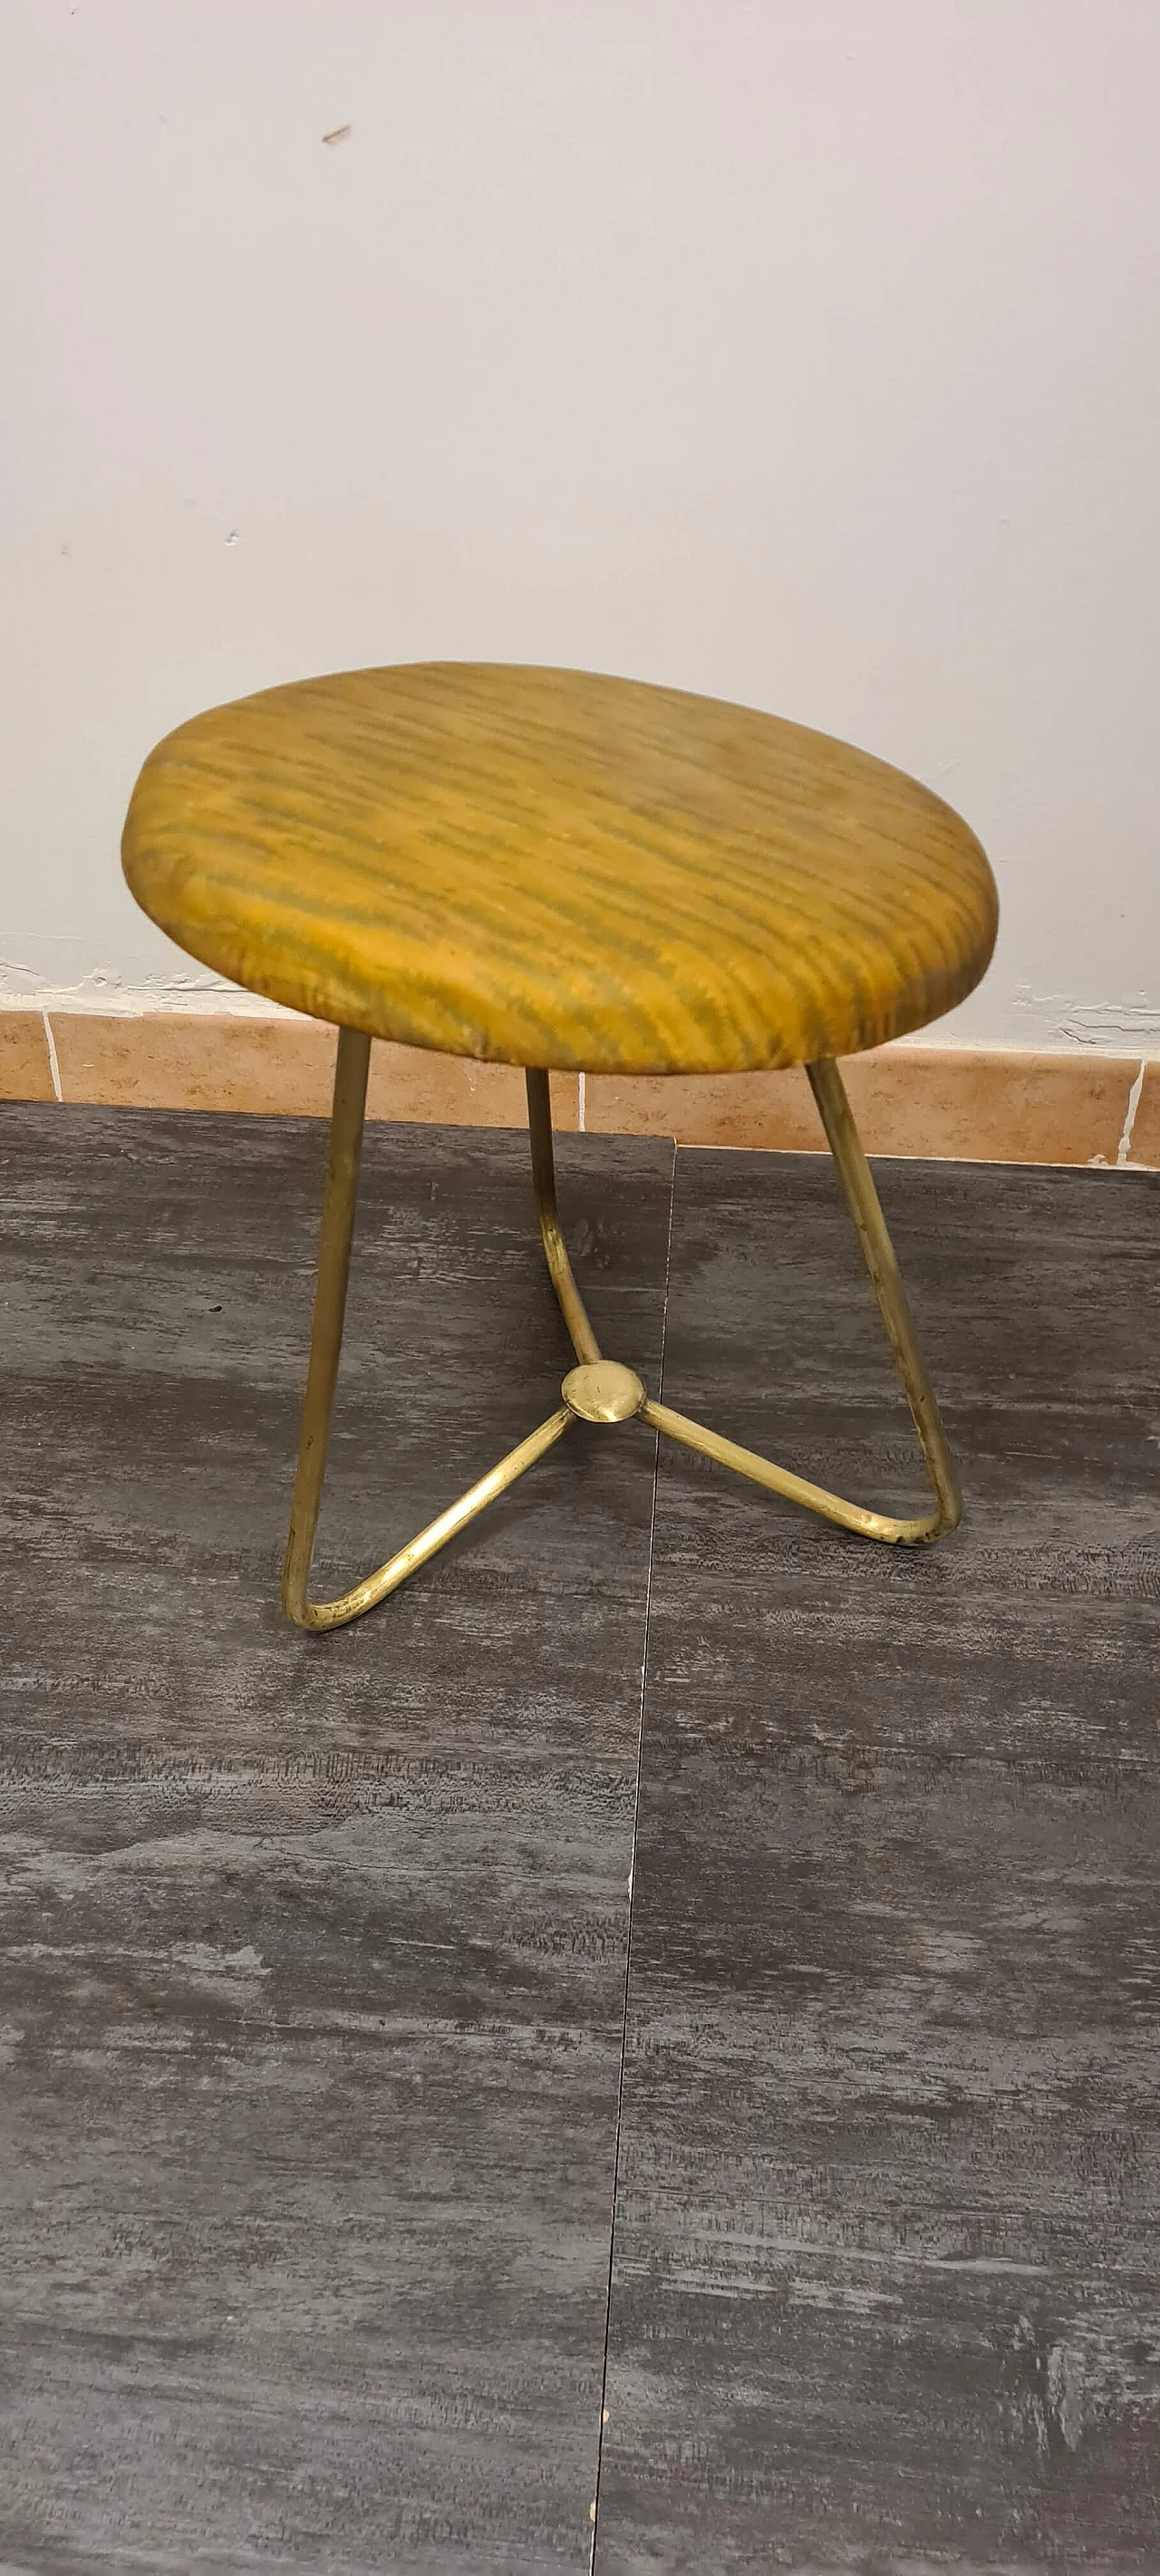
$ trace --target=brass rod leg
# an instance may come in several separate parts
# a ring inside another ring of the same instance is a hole
[[[307,1592],[326,1462],[332,1409],[339,1365],[355,1218],[371,1040],[364,1033],[342,1027],[339,1033],[308,1371],[289,1531],[282,1576],[282,1604],[287,1616],[298,1626],[310,1625]]]
[[[542,1243],[551,1280],[578,1359],[583,1363],[597,1362],[602,1356],[573,1275],[560,1224],[557,1206],[549,1081],[547,1071],[528,1068],[526,1076],[534,1196]]]
[[[860,1536],[890,1543],[914,1544],[933,1539],[946,1524],[935,1525],[937,1516],[929,1513],[909,1519],[901,1519],[849,1501],[789,1471],[666,1406],[646,1398],[637,1417],[644,1424],[769,1490]]]
[[[937,1504],[931,1539],[957,1526],[963,1513],[961,1491],[887,1227],[838,1066],[833,1060],[821,1060],[806,1069],[856,1231],[859,1244],[914,1423]]]
[[[910,1545],[932,1541],[958,1525],[962,1508],[960,1489],[878,1198],[836,1064],[826,1059],[807,1068],[918,1437],[935,1497],[935,1508],[915,1517],[898,1517],[847,1501],[660,1403],[646,1399],[637,1416],[643,1424],[859,1535],[888,1543]]]
[[[371,1040],[358,1032],[342,1029],[339,1038],[310,1353],[300,1443],[282,1585],[282,1606],[293,1623],[312,1632],[334,1628],[357,1618],[389,1594],[543,1455],[570,1427],[575,1415],[564,1404],[388,1561],[343,1594],[328,1602],[310,1602],[308,1590],[341,1346],[353,1236]]]
[[[575,1417],[567,1404],[560,1408],[385,1563],[346,1592],[328,1602],[305,1603],[296,1624],[313,1631],[329,1630],[355,1620],[391,1593],[535,1463],[570,1428]]]

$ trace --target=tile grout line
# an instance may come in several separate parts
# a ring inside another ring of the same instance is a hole
[[[590,2576],[595,2571],[604,2429],[607,2418],[607,2386],[616,2220],[625,2075],[632,1940],[635,1906],[635,1880],[643,1762],[644,1728],[660,1454],[660,1433],[656,1437],[650,1518],[640,1693],[640,1717],[628,1888],[629,1904],[623,1990],[622,2033],[615,2127],[605,2327],[594,2497],[590,2508],[593,2527],[589,2563]],[[665,1356],[678,1146],[674,1137],[662,1313],[661,1350],[658,1377],[658,1401],[663,1400]]]
[[[1134,1125],[1144,1082],[1147,1059],[1142,1058],[1129,1092],[1124,1124],[1117,1148],[1116,1168],[1125,1168],[1128,1163]]]
[[[56,1102],[63,1103],[63,1095],[56,1044],[47,1007],[43,1007],[41,1011],[50,1070]]]

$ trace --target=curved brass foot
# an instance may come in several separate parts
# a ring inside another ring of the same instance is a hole
[[[339,1038],[309,1366],[281,1596],[284,1612],[298,1627],[312,1631],[330,1630],[357,1618],[392,1592],[533,1464],[564,1434],[575,1418],[571,1406],[563,1404],[471,1488],[381,1566],[332,1601],[310,1602],[308,1591],[341,1346],[355,1217],[371,1041],[363,1033],[342,1029]]]
[[[864,1537],[888,1543],[911,1545],[931,1542],[957,1523],[960,1511],[946,1518],[940,1506],[914,1518],[896,1517],[850,1502],[774,1463],[664,1405],[646,1400],[638,1418],[645,1424],[686,1447],[707,1456],[753,1482],[800,1505],[836,1525]]]
[[[777,1465],[665,1405],[647,1398],[634,1411],[639,1422],[858,1535],[891,1544],[913,1545],[931,1542],[958,1525],[962,1510],[961,1492],[882,1211],[837,1065],[824,1059],[807,1070],[914,1424],[934,1496],[933,1508],[920,1515],[899,1517],[853,1503]],[[535,1193],[541,1234],[553,1284],[579,1356],[597,1356],[597,1347],[571,1271],[557,1212],[547,1074],[527,1073]]]

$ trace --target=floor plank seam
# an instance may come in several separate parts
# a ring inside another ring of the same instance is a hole
[[[599,2525],[600,2478],[607,2407],[608,2354],[612,2296],[621,2129],[627,2045],[627,2027],[643,1748],[661,1439],[656,1434],[645,1591],[638,1742],[628,1889],[629,1904],[626,1940],[621,2047],[615,2126],[606,2308],[596,2466],[592,2512],[593,2528],[590,2555],[590,2576],[594,2576]],[[657,1400],[663,1400],[665,1353],[674,1218],[677,1145],[674,1138],[662,1306]]]

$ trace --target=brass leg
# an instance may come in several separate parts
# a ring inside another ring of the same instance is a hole
[[[557,1209],[549,1080],[547,1071],[527,1069],[526,1076],[534,1196],[543,1247],[552,1283],[579,1361],[586,1364],[600,1362],[601,1353],[573,1276],[563,1237]]]
[[[344,1028],[339,1037],[310,1354],[298,1459],[282,1584],[282,1605],[289,1619],[306,1630],[328,1630],[353,1620],[390,1593],[534,1463],[570,1427],[575,1415],[566,1403],[394,1556],[347,1592],[328,1602],[310,1602],[307,1596],[341,1346],[354,1226],[370,1047],[369,1037]]]
[[[962,1509],[960,1489],[883,1215],[836,1063],[826,1059],[807,1069],[922,1450],[935,1498],[934,1508],[915,1518],[897,1518],[847,1501],[783,1469],[662,1405],[646,1400],[638,1417],[647,1425],[853,1532],[889,1543],[913,1544],[932,1541],[958,1525]]]
[[[881,1314],[896,1367],[912,1416],[937,1505],[924,1536],[930,1540],[958,1526],[962,1516],[962,1494],[887,1228],[838,1066],[828,1059],[806,1068],[858,1237],[859,1245]]]

